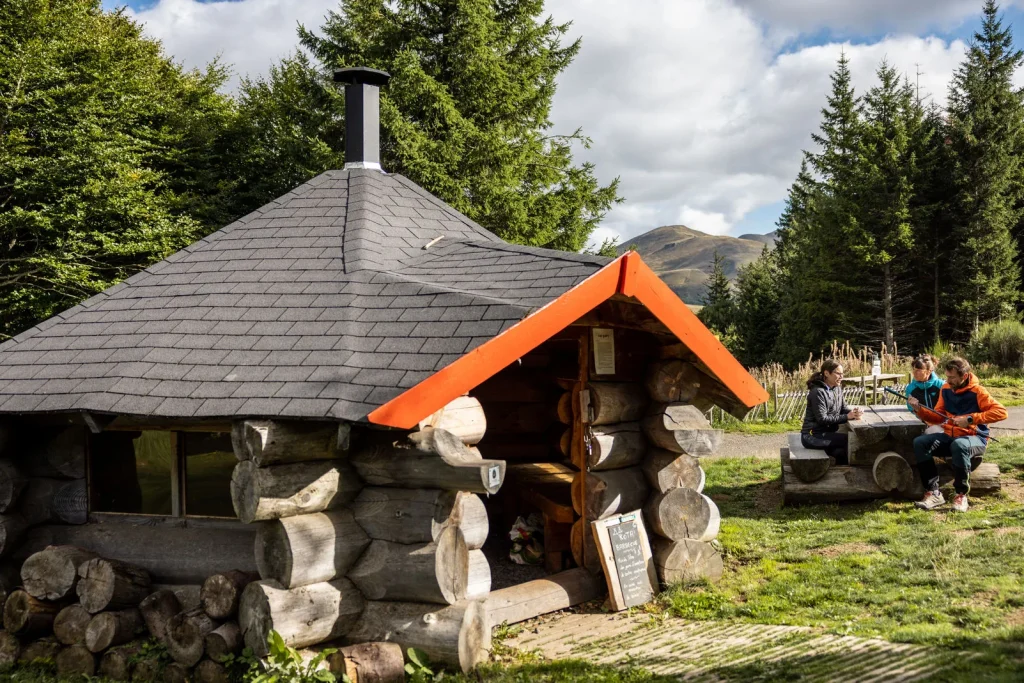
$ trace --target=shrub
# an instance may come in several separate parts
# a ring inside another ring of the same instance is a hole
[[[1024,324],[1015,320],[1007,320],[997,322],[985,323],[973,334],[967,348],[968,357],[975,363],[990,363],[1003,368],[1015,368],[1024,367]]]

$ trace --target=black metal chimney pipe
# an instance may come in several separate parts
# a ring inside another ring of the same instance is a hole
[[[335,69],[334,82],[345,84],[346,122],[345,169],[370,169],[382,171],[380,163],[379,109],[379,87],[387,84],[391,75],[384,71],[363,67]]]

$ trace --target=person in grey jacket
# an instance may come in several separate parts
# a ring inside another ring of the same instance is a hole
[[[862,414],[861,409],[847,407],[842,393],[841,382],[844,374],[842,365],[834,359],[826,359],[808,381],[807,386],[809,390],[807,405],[801,430],[801,443],[806,448],[824,450],[840,465],[848,464],[847,434],[838,432],[839,426],[851,420],[859,420]]]

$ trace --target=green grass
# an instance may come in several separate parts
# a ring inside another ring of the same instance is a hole
[[[751,422],[744,422],[733,419],[717,420],[713,426],[723,430],[727,433],[734,433],[755,435],[778,434],[799,431],[802,421],[802,415],[787,421]]]

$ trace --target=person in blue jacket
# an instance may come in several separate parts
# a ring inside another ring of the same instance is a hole
[[[913,381],[908,384],[905,391],[908,401],[908,410],[916,412],[915,406],[911,405],[910,398],[916,399],[918,404],[930,409],[934,409],[938,401],[944,381],[935,374],[934,370],[937,365],[937,359],[931,355],[918,355],[912,362],[912,371]]]

